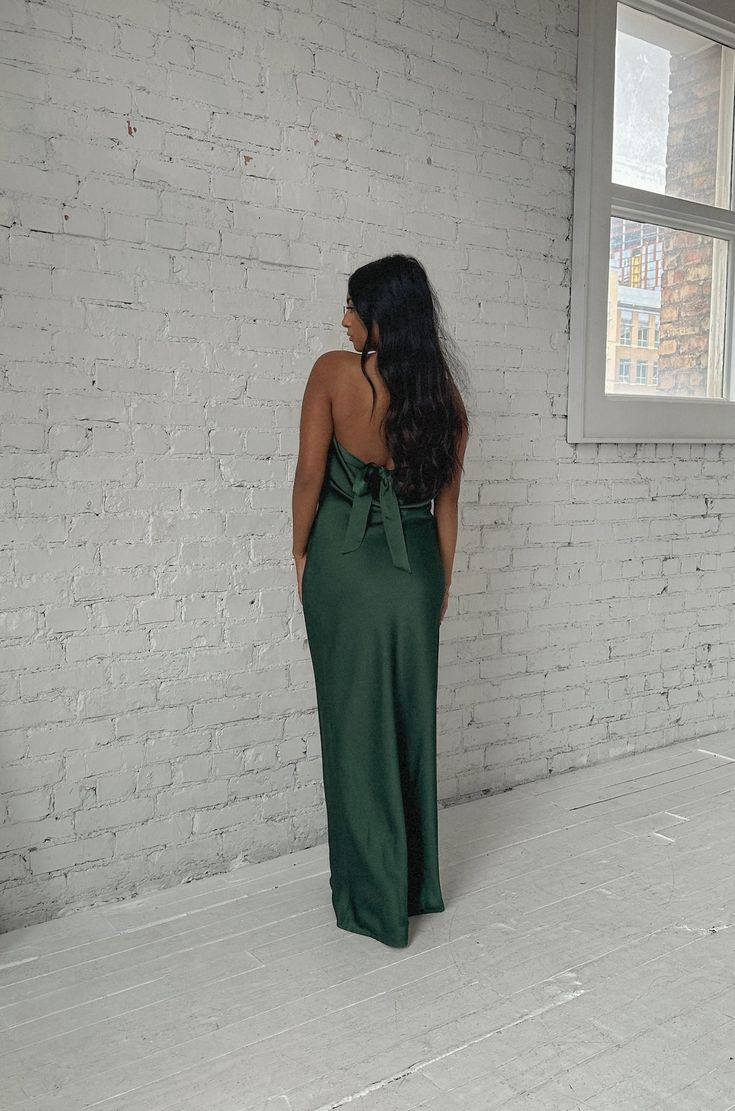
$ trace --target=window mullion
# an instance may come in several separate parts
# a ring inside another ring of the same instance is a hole
[[[667,226],[681,230],[735,241],[735,212],[727,209],[612,182],[610,186],[611,216],[637,220],[641,222]]]

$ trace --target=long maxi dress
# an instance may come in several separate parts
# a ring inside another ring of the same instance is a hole
[[[317,510],[309,537],[302,586],[304,618],[315,679],[326,804],[332,903],[338,927],[400,948],[408,944],[409,915],[444,911],[439,872],[436,761],[436,725],[440,614],[444,588],[444,573],[431,501],[402,503],[393,486],[394,470],[362,460],[345,449],[333,435]]]

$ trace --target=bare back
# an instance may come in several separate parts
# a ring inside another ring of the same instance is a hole
[[[371,417],[373,393],[361,370],[359,353],[343,352],[344,358],[340,363],[334,376],[331,399],[335,437],[341,445],[358,458],[366,462],[373,462],[391,469],[396,465],[388,452],[380,425],[381,421],[388,409],[390,401],[389,391],[378,371],[374,352],[367,356],[365,370],[375,388],[375,408]]]

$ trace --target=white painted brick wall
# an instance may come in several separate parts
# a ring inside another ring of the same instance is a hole
[[[443,626],[440,686],[440,795],[447,803],[568,768],[732,726],[735,701],[735,624],[732,619],[735,524],[735,451],[732,446],[566,445],[565,423],[577,16],[575,0],[371,0],[359,5],[329,0],[210,0],[187,12],[163,2],[33,4],[3,4],[0,61],[2,153],[0,342],[3,348],[0,583],[0,898],[5,928],[290,851],[326,837],[315,692],[290,553],[290,499],[302,387],[315,356],[344,342],[339,327],[348,271],[388,251],[414,252],[427,265],[473,375],[472,419],[452,602]]]

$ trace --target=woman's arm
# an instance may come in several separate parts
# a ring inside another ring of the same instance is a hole
[[[445,604],[452,578],[453,565],[455,556],[458,530],[458,504],[462,473],[459,467],[452,481],[441,489],[434,500],[434,512],[437,528],[439,546],[444,567],[445,587]],[[458,446],[458,456],[461,465],[463,463],[468,439],[468,429],[463,428]]]
[[[318,501],[324,477],[327,455],[333,430],[331,399],[331,383],[334,371],[335,358],[340,357],[341,352],[326,352],[318,358],[314,364],[305,388],[301,410],[299,451],[292,492],[292,509],[293,529],[292,556],[298,560],[305,556],[309,537],[318,505]]]

